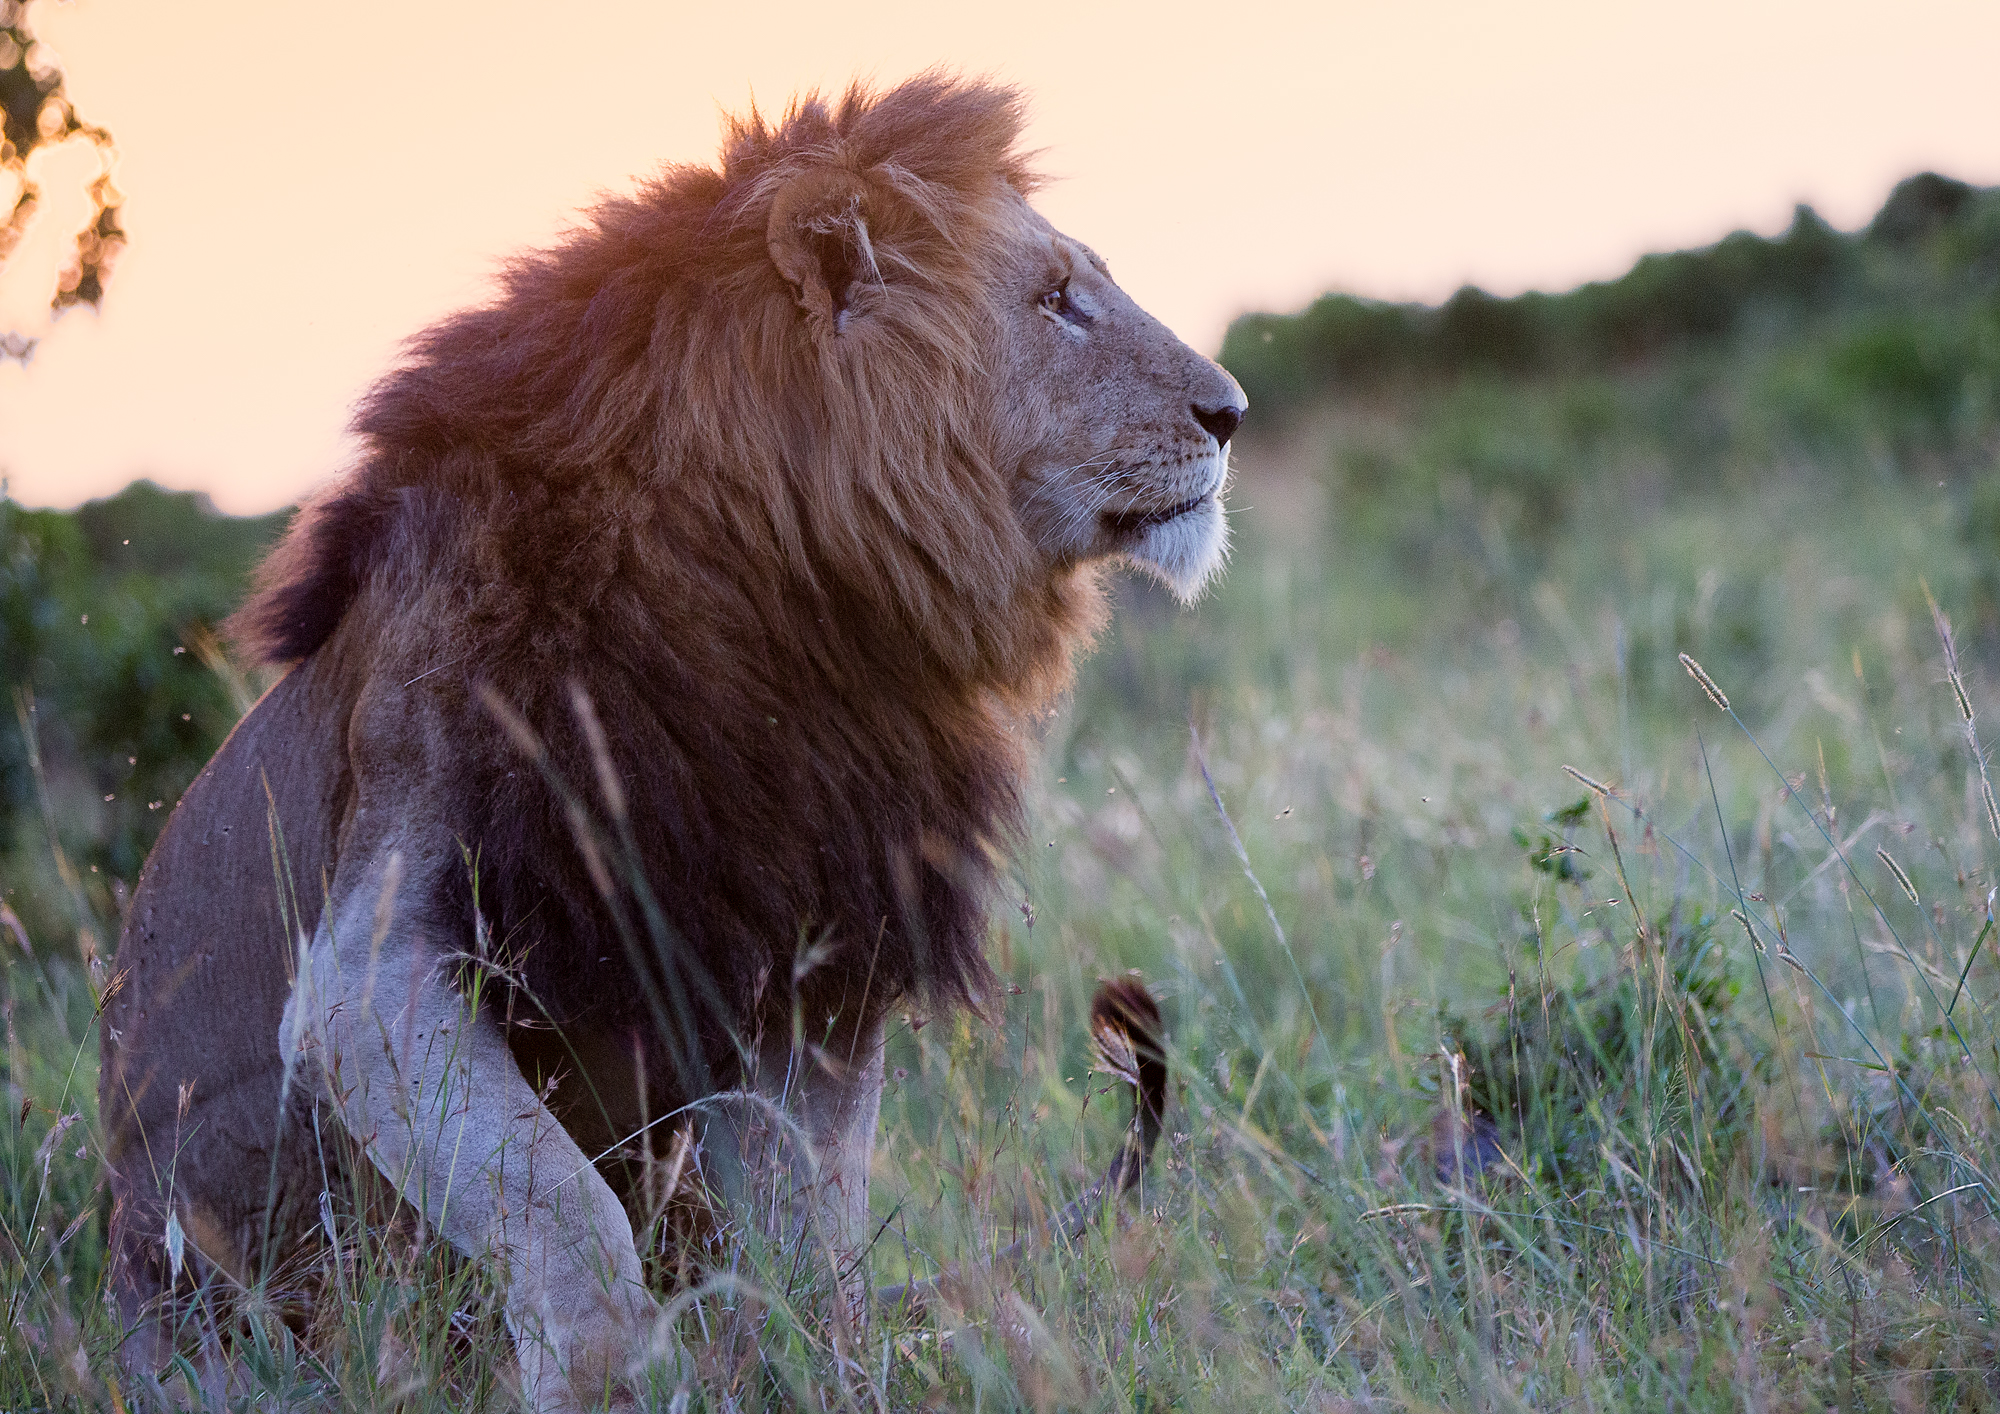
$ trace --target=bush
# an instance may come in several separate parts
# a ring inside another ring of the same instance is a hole
[[[25,887],[22,881],[44,875],[53,840],[97,914],[114,919],[119,889],[133,878],[172,806],[247,704],[248,686],[232,669],[212,630],[240,599],[251,564],[287,520],[286,513],[247,519],[220,516],[203,497],[140,484],[73,512],[29,511],[0,499],[0,670],[8,729],[0,730],[0,871],[9,903],[38,929],[55,935],[55,913],[75,908],[74,890]]]

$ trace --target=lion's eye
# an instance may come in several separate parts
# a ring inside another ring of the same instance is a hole
[[[1074,325],[1082,325],[1090,322],[1089,316],[1085,312],[1069,294],[1070,279],[1066,277],[1059,285],[1040,296],[1039,305],[1043,311]]]

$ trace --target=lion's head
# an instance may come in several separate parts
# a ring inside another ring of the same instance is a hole
[[[869,603],[915,635],[939,662],[1020,700],[1042,700],[1065,679],[1069,649],[1099,618],[1094,563],[1118,558],[1193,598],[1223,558],[1227,444],[1247,404],[1235,380],[1144,313],[1112,280],[1103,259],[1041,218],[1027,201],[1039,180],[1014,149],[1023,119],[1014,91],[930,73],[879,96],[855,87],[839,103],[804,99],[774,125],[755,115],[730,124],[721,169],[674,168],[632,197],[607,201],[566,244],[515,261],[499,301],[436,326],[413,343],[410,363],[376,389],[356,423],[374,455],[302,523],[237,626],[255,653],[271,662],[300,658],[333,630],[385,534],[383,498],[428,452],[473,443],[498,451],[497,472],[671,499],[650,513],[726,539],[738,558],[732,576],[761,596],[782,582]]]
[[[1007,485],[1007,504],[1024,539],[1003,548],[1025,568],[1052,570],[1115,556],[1161,580],[1185,601],[1197,595],[1223,558],[1227,536],[1220,498],[1227,476],[1227,446],[1247,404],[1234,378],[1175,338],[1115,284],[1104,259],[1039,216],[1028,203],[1031,176],[997,161],[985,191],[943,193],[917,179],[903,150],[889,162],[821,151],[764,179],[775,190],[767,225],[772,263],[793,287],[811,338],[838,361],[844,344],[879,368],[878,342],[930,347],[940,358],[931,369],[911,368],[923,396],[952,386],[939,376],[956,363],[967,376],[966,398],[987,421],[975,443]],[[938,252],[923,248],[941,236],[972,248],[970,289],[940,280]],[[1011,103],[991,91],[976,95],[994,105],[988,141],[1013,140]],[[877,382],[870,391],[900,404],[912,391]],[[899,406],[874,411],[905,415]]]

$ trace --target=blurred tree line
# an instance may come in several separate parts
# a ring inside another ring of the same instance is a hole
[[[1960,418],[1992,419],[2000,376],[2000,194],[1927,172],[1900,183],[1864,231],[1843,235],[1802,204],[1788,230],[1770,240],[1742,230],[1705,249],[1645,256],[1623,277],[1559,294],[1532,292],[1504,300],[1468,285],[1439,306],[1388,303],[1329,293],[1297,315],[1249,314],[1233,322],[1221,360],[1243,384],[1260,419],[1290,414],[1328,395],[1462,379],[1570,376],[1653,365],[1661,359],[1746,342],[1768,350],[1822,336],[1831,396],[1869,401],[1927,431],[1949,435]]]
[[[1295,315],[1247,314],[1229,328],[1221,359],[1249,392],[1252,431],[1308,437],[1328,490],[1330,551],[1436,596],[1453,584],[1469,598],[1534,583],[1580,534],[1619,530],[1665,507],[1723,504],[1732,518],[1772,515],[1785,495],[1859,504],[1886,491],[1938,517],[1938,548],[1979,566],[1955,617],[1981,654],[2000,657],[2000,192],[1926,172],[1901,182],[1863,230],[1842,234],[1804,206],[1774,239],[1740,231],[1705,249],[1644,256],[1622,277],[1559,294],[1529,293],[1504,300],[1467,287],[1440,305],[1393,304],[1331,293]],[[1857,519],[1857,544],[1874,528]]]
[[[0,683],[6,697],[0,728],[0,894],[33,938],[59,939],[74,933],[80,906],[110,920],[172,806],[248,703],[250,687],[225,657],[212,629],[241,599],[253,564],[287,522],[289,512],[249,518],[225,517],[203,495],[169,492],[142,480],[117,495],[70,511],[26,511],[0,494]]]

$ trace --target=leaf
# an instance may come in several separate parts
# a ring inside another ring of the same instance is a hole
[[[1891,1067],[1868,1060],[1813,1051],[1802,1052],[1804,1058],[1846,1063],[1865,1069],[1888,1073]]]
[[[1593,800],[1593,796],[1587,795],[1572,804],[1550,812],[1545,817],[1547,822],[1566,829],[1580,826],[1589,816]]]
[[[22,922],[4,900],[0,900],[0,929],[4,929],[15,941],[25,955],[32,960],[34,953],[31,942]]]

